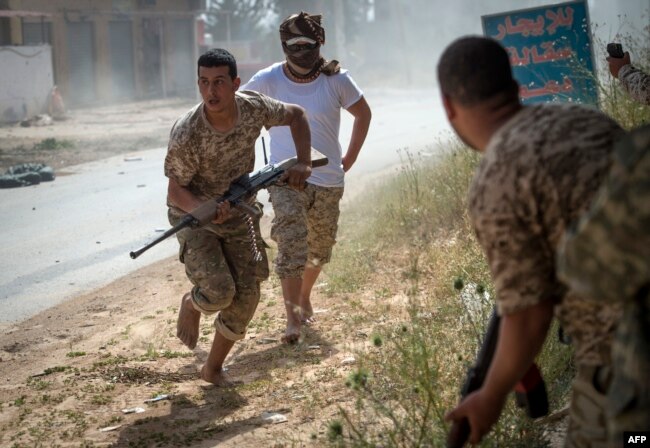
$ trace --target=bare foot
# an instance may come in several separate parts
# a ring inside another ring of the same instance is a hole
[[[301,315],[301,321],[303,324],[310,325],[316,321],[311,303],[309,298],[301,300],[301,307],[300,311]]]
[[[300,306],[285,299],[285,305],[287,316],[287,324],[284,336],[281,338],[282,342],[289,344],[294,344],[300,339],[301,319],[301,310]]]
[[[193,349],[195,348],[198,340],[199,325],[201,313],[194,308],[190,293],[188,293],[183,296],[177,322],[177,336],[188,348]]]
[[[289,344],[294,344],[298,342],[300,338],[300,327],[301,329],[300,321],[296,322],[289,319],[287,323],[287,326],[285,331],[285,335],[281,338],[282,342]]]
[[[233,387],[238,383],[231,380],[222,368],[214,370],[210,368],[206,365],[204,365],[201,370],[200,378],[205,381],[213,384],[218,387]]]

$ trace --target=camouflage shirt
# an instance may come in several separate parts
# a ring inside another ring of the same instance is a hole
[[[609,302],[617,300],[630,300],[642,286],[650,282],[650,125],[634,132],[617,147],[608,180],[589,212],[581,220],[578,226],[570,230],[562,241],[558,256],[558,268],[560,276],[567,281],[573,290],[592,298]]]
[[[199,104],[177,120],[172,129],[164,166],[165,176],[175,180],[179,185],[187,188],[195,195],[204,200],[224,193],[232,182],[240,176],[253,170],[255,159],[255,151],[254,146],[262,128],[281,125],[285,118],[285,107],[283,103],[256,92],[242,91],[235,94],[235,99],[239,114],[236,124],[230,131],[223,133],[216,130],[209,123],[204,112],[203,103]]]
[[[642,71],[629,64],[622,67],[619,71],[618,77],[623,87],[634,100],[646,105],[650,105],[650,76]]]
[[[497,306],[500,314],[509,314],[550,299],[556,303],[555,311],[566,333],[571,336],[575,345],[577,363],[593,365],[607,363],[612,330],[619,314],[617,307],[603,306],[568,292],[556,277],[555,254],[558,243],[568,225],[584,212],[607,172],[614,140],[622,130],[614,121],[596,110],[576,105],[575,104],[526,106],[497,131],[490,140],[471,186],[469,198],[471,219],[479,241],[486,254],[497,293]]]
[[[613,378],[608,393],[607,407],[609,416],[608,427],[612,434],[612,440],[621,441],[623,431],[644,430],[650,429],[650,382],[647,375],[650,370],[650,263],[650,124],[629,133],[616,147],[612,167],[607,181],[590,210],[564,237],[558,250],[558,274],[575,291],[606,303],[620,302],[624,309],[612,346]]]

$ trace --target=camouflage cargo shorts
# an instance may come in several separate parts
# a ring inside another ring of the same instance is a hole
[[[247,326],[254,314],[260,298],[260,282],[268,277],[269,273],[268,261],[265,248],[266,244],[260,237],[259,219],[255,220],[257,244],[264,260],[258,262],[254,261],[248,227],[240,216],[236,216],[221,225],[210,224],[198,229],[185,228],[176,234],[180,245],[179,252],[180,261],[184,263],[187,276],[194,286],[191,293],[195,309],[207,315],[218,313],[214,323],[215,328],[225,337],[230,340],[239,340],[244,338]],[[170,209],[169,220],[172,225],[178,223],[179,217]],[[256,205],[261,208],[261,204]]]
[[[302,277],[305,265],[321,266],[329,262],[331,258],[332,249],[336,242],[336,235],[338,227],[338,220],[340,213],[339,204],[344,192],[344,187],[324,187],[308,184],[302,192],[285,186],[273,186],[269,188],[269,192],[275,215],[272,222],[271,237],[278,245],[278,253],[274,263],[275,270],[280,278],[298,278]]]

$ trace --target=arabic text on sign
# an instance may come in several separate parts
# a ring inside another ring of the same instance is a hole
[[[497,25],[498,33],[494,38],[498,40],[502,40],[507,35],[521,34],[523,36],[539,36],[543,35],[545,31],[550,35],[554,35],[558,27],[565,27],[569,29],[573,26],[573,8],[568,6],[564,8],[560,7],[554,12],[551,8],[545,12],[546,19],[540,14],[535,20],[524,18],[518,19],[514,25],[511,16],[506,16],[504,24]],[[551,23],[545,27],[547,18]]]
[[[564,93],[573,91],[573,84],[571,80],[567,77],[565,77],[561,85],[558,81],[553,80],[547,81],[544,86],[534,89],[530,89],[526,86],[521,86],[519,94],[523,98],[528,98],[546,95],[555,95],[559,93]]]
[[[569,48],[566,48],[555,50],[553,42],[544,42],[539,45],[544,51],[540,54],[537,46],[525,47],[521,48],[521,55],[516,47],[508,47],[507,50],[510,56],[510,61],[513,66],[525,66],[532,63],[535,64],[565,59],[569,59],[573,55],[573,51]]]

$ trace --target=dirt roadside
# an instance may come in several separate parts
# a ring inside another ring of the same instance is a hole
[[[0,173],[4,173],[8,167],[22,163],[43,163],[52,167],[57,172],[68,166],[144,149],[150,149],[167,145],[170,130],[175,120],[195,103],[190,99],[171,99],[137,102],[120,105],[73,110],[68,112],[65,120],[29,120],[33,124],[26,128],[20,124],[0,126]]]
[[[200,447],[223,446],[317,446],[325,444],[329,422],[338,415],[339,406],[352,405],[352,398],[344,382],[354,367],[353,350],[369,346],[368,335],[371,330],[352,326],[343,316],[350,316],[352,305],[346,296],[326,297],[321,293],[326,274],[316,288],[314,299],[318,321],[306,330],[302,341],[291,348],[280,343],[285,321],[280,284],[275,276],[263,284],[262,300],[245,340],[237,344],[226,362],[231,376],[242,384],[230,389],[217,389],[198,379],[198,370],[206,358],[214,330],[209,319],[202,319],[200,341],[194,352],[185,349],[175,336],[178,305],[182,294],[190,287],[180,263],[173,257],[137,271],[95,291],[91,291],[26,320],[0,327],[0,445],[13,447],[54,446],[184,446]],[[3,168],[22,162],[44,162],[63,174],[67,166],[130,151],[165,145],[172,122],[192,104],[183,101],[171,100],[75,111],[68,120],[49,126],[25,128],[18,126],[0,128],[0,163]],[[29,149],[45,139],[74,142],[74,148]],[[149,403],[143,402],[161,394],[172,398]],[[123,413],[124,409],[142,407],[142,413]],[[355,307],[359,300],[372,300],[371,296],[355,298]]]
[[[349,328],[340,316],[351,312],[347,297],[315,297],[318,322],[306,330],[302,342],[292,347],[281,344],[280,337],[284,328],[284,314],[279,283],[273,280],[265,282],[262,300],[245,340],[238,343],[225,363],[231,377],[243,383],[232,389],[218,389],[198,379],[198,370],[205,361],[214,330],[209,319],[202,319],[200,343],[193,352],[184,348],[174,335],[179,299],[188,286],[182,267],[173,259],[162,261],[5,329],[0,347],[0,377],[5,378],[0,386],[0,445],[5,446],[251,446],[319,446],[325,443],[329,422],[337,417],[339,406],[351,405],[351,397],[344,383],[353,368],[353,346],[368,346],[369,329]],[[172,398],[149,404],[143,402],[162,394]],[[145,412],[125,414],[123,409],[141,407]],[[269,418],[281,419],[276,425]]]

